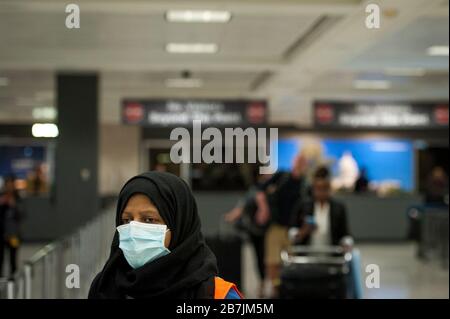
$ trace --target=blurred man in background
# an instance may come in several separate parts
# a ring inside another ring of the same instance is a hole
[[[448,177],[445,171],[442,167],[438,166],[434,167],[427,181],[426,196],[425,201],[429,204],[444,204],[446,200],[445,201],[445,197],[448,196]]]
[[[307,245],[313,248],[326,248],[330,246],[341,246],[344,252],[352,253],[352,258],[350,264],[350,271],[348,279],[347,294],[347,298],[362,298],[362,278],[360,272],[361,267],[359,251],[353,249],[354,241],[350,234],[347,218],[346,206],[332,197],[330,171],[325,166],[317,169],[314,175],[312,185],[312,200],[300,200],[295,208],[292,223],[292,227],[289,233],[294,245]]]
[[[251,186],[245,195],[232,210],[225,214],[224,218],[226,222],[235,224],[236,228],[247,234],[252,244],[255,253],[257,264],[260,281],[259,290],[258,294],[260,299],[264,297],[265,265],[265,241],[266,227],[261,227],[256,223],[255,216],[257,210],[256,195],[263,184],[272,177],[268,174],[262,174],[257,176],[255,185]]]
[[[12,176],[5,178],[4,189],[0,196],[0,277],[3,276],[3,261],[5,248],[9,249],[10,265],[9,271],[11,277],[16,272],[17,266],[17,255],[19,247],[19,224],[22,214],[21,199],[18,192],[15,187],[15,178]]]
[[[289,246],[288,228],[291,220],[294,207],[296,202],[300,200],[306,193],[306,181],[305,177],[307,170],[307,160],[303,155],[299,155],[294,160],[292,170],[288,172],[278,172],[260,187],[260,191],[256,195],[257,208],[256,217],[256,222],[260,225],[268,224],[268,228],[265,240],[265,255],[266,275],[269,282],[269,290],[266,294],[270,297],[277,297],[280,283],[281,252]]]
[[[367,170],[366,168],[362,168],[360,172],[359,176],[355,183],[354,190],[355,193],[360,194],[367,193],[369,190],[369,181],[368,177]]]
[[[298,227],[298,231],[296,232],[294,241],[296,244],[317,246],[317,247],[342,245],[346,248],[351,248],[353,241],[350,236],[347,220],[346,208],[343,204],[332,198],[331,189],[330,173],[327,167],[320,167],[314,174],[312,189],[312,200],[299,200],[294,211],[294,215],[292,226]]]
[[[28,194],[35,196],[45,194],[48,192],[48,185],[45,171],[45,167],[44,164],[39,164],[35,166],[34,170],[30,172],[27,178],[27,188]]]

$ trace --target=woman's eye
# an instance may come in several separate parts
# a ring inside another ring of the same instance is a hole
[[[144,222],[147,223],[155,223],[155,219],[148,217],[149,218],[144,218]]]
[[[130,223],[130,219],[122,219],[122,224],[126,224]]]

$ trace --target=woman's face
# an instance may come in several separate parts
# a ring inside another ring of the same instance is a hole
[[[122,212],[121,219],[121,224],[126,224],[132,221],[137,221],[137,222],[153,224],[166,225],[166,224],[162,217],[161,217],[157,208],[150,200],[146,195],[140,194],[134,194],[128,201],[126,206]],[[171,240],[171,230],[168,230],[165,237],[165,247],[168,248],[170,244]]]

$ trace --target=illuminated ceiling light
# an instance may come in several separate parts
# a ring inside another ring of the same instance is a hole
[[[387,68],[384,73],[387,75],[392,76],[423,76],[426,74],[426,70],[423,68]]]
[[[34,123],[32,127],[32,133],[33,137],[42,137],[53,138],[58,136],[59,135],[59,131],[57,125],[50,123]]]
[[[449,47],[448,45],[446,45],[441,46],[432,46],[427,49],[427,54],[431,56],[449,56]]]
[[[166,46],[166,51],[170,53],[174,53],[195,54],[212,54],[217,53],[218,49],[218,48],[217,44],[213,43],[168,43]]]
[[[0,77],[0,86],[7,86],[9,83],[9,79],[5,77]]]
[[[165,85],[169,88],[198,88],[202,87],[204,83],[201,79],[191,78],[171,78],[173,79],[168,79],[165,81]]]
[[[227,11],[222,11],[200,10],[171,10],[166,13],[166,17],[167,21],[172,22],[197,23],[226,23],[230,21],[231,17],[231,13]]]
[[[389,89],[391,86],[391,82],[384,80],[355,80],[353,84],[355,89],[382,90]]]

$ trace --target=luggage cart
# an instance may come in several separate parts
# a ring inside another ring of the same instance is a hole
[[[410,223],[409,238],[415,240],[417,243],[417,257],[426,262],[439,261],[445,269],[448,269],[449,261],[449,207],[445,204],[427,204],[409,207],[407,211],[407,216]]]
[[[341,247],[329,247],[315,248],[300,246],[294,246],[286,250],[281,253],[282,264],[280,294],[280,298],[285,299],[298,299],[302,298],[313,299],[345,299],[348,295],[349,285],[350,263],[352,259],[352,254],[344,251]]]
[[[448,206],[437,207],[426,207],[423,212],[421,218],[421,239],[419,243],[419,254],[425,261],[440,260],[444,268],[448,268],[448,260],[449,256],[448,252],[449,232],[449,215]]]

